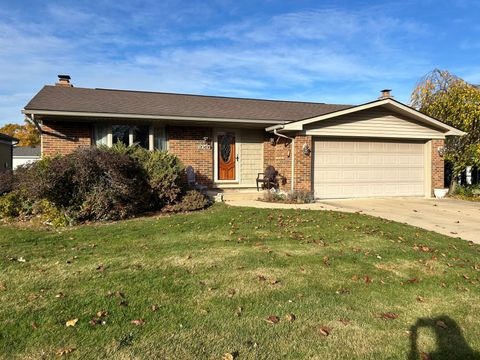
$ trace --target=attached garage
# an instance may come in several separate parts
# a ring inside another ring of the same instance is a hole
[[[292,165],[292,177],[291,190],[312,191],[317,199],[383,197],[431,197],[434,189],[444,187],[444,163],[443,156],[445,136],[463,136],[463,132],[417,111],[389,97],[385,97],[370,103],[339,110],[318,116],[271,127],[266,130],[292,140],[295,151],[291,159]]]
[[[313,187],[316,198],[337,198],[372,197],[395,196],[425,196],[425,153],[426,141],[375,140],[369,139],[364,140],[343,138],[314,138],[313,165]]]

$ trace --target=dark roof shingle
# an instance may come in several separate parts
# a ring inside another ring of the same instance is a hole
[[[292,121],[304,119],[352,107],[352,105],[345,105],[288,101],[251,99],[211,96],[119,90],[82,88],[55,86],[44,86],[25,107],[26,113],[30,110],[43,110],[73,112],[111,113],[117,114],[136,115],[171,116],[256,120]]]

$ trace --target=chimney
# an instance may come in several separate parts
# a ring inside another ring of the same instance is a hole
[[[74,86],[70,83],[71,77],[68,75],[58,75],[58,81],[55,85],[57,86],[72,87]]]
[[[380,95],[379,99],[385,99],[389,98],[393,99],[393,95],[392,97],[391,92],[393,90],[389,89],[384,89],[382,90],[381,91],[381,97]]]

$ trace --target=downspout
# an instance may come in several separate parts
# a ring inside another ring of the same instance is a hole
[[[43,131],[40,125],[36,119],[35,118],[34,114],[25,114],[26,117],[32,121],[39,132],[40,136],[40,149],[41,157],[43,157],[43,135],[42,137]]]
[[[274,128],[273,133],[279,137],[282,137],[288,139],[292,141],[291,143],[292,147],[291,154],[291,190],[293,193],[294,189],[294,179],[295,171],[294,173],[295,157],[295,139],[287,136],[283,134],[278,133],[276,128],[275,130]]]

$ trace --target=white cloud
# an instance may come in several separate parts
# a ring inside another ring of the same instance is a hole
[[[340,11],[336,9],[307,10],[268,17],[251,17],[220,25],[206,21],[214,16],[212,8],[201,2],[172,12],[172,2],[166,2],[149,12],[150,7],[137,8],[130,2],[110,7],[110,13],[79,6],[51,5],[46,8],[46,15],[33,26],[12,15],[0,15],[0,109],[0,121],[21,121],[20,110],[43,84],[55,82],[56,73],[71,73],[75,86],[104,87],[243,96],[294,98],[301,100],[304,95],[309,100],[356,103],[373,98],[381,86],[389,86],[426,72],[430,67],[428,54],[418,51],[414,59],[404,45],[410,38],[422,36],[427,29],[413,22],[394,18],[377,13]],[[191,31],[198,26],[194,19],[200,19],[202,31]],[[99,5],[105,7],[104,1],[100,0]],[[398,38],[402,39],[402,46],[397,42]]]

